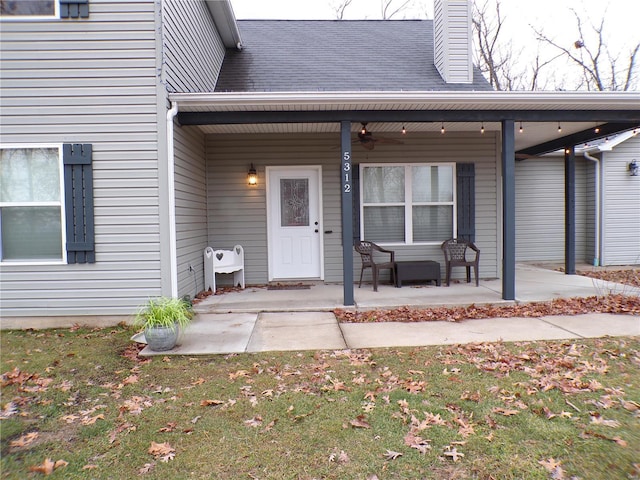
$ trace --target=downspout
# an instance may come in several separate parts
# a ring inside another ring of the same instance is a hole
[[[175,200],[175,171],[174,148],[174,119],[178,112],[178,102],[171,102],[171,107],[167,112],[166,116],[167,144],[167,180],[169,211],[169,221],[170,265],[171,296],[175,298],[178,296],[177,267],[177,246]]]
[[[596,201],[595,230],[595,257],[593,260],[593,266],[595,267],[600,266],[601,252],[601,208],[602,184],[600,159],[590,155],[587,151],[583,151],[583,157],[595,163],[595,191]]]

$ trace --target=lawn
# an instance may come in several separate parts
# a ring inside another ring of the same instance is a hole
[[[247,354],[224,356],[139,358],[128,326],[101,329],[72,329],[2,332],[1,462],[2,478],[128,479],[132,478],[299,479],[619,479],[640,478],[640,338],[612,338],[578,341],[495,343],[417,348]]]

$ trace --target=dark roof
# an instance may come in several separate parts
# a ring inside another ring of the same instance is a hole
[[[474,82],[470,84],[446,84],[433,64],[433,20],[378,21],[374,20],[351,21],[261,20],[239,20],[238,23],[244,48],[240,51],[227,49],[216,89],[219,92],[346,91],[454,91],[491,90],[490,85],[474,67]]]

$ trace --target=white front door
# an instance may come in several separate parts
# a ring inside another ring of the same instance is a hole
[[[321,180],[321,167],[266,167],[268,181],[267,190],[268,228],[269,232],[269,280],[288,279],[323,279],[322,254]]]

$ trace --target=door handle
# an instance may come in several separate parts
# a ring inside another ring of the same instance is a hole
[[[333,230],[325,230],[324,233],[327,234],[332,234],[333,232]]]

